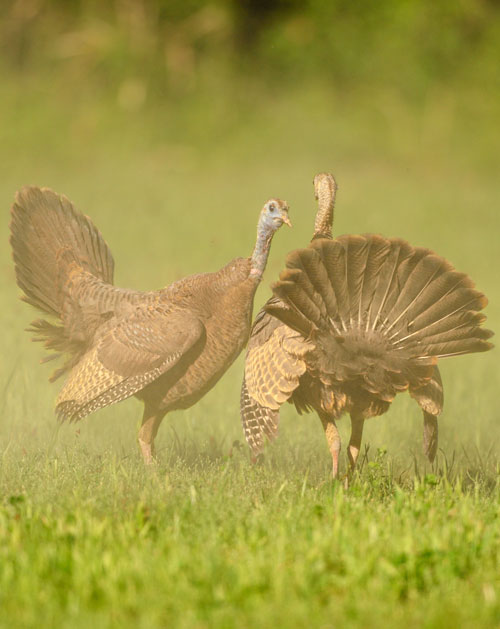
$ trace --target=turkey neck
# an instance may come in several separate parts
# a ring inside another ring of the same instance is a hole
[[[334,181],[330,179],[323,181],[318,191],[318,202],[319,208],[316,215],[314,231],[314,238],[332,238],[332,227],[334,215],[334,210],[336,187]]]
[[[260,281],[266,266],[272,240],[275,230],[265,225],[259,225],[257,232],[257,238],[254,250],[251,259],[251,263],[250,276],[258,281]]]

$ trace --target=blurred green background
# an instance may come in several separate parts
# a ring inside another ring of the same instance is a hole
[[[7,240],[8,209],[16,189],[25,184],[45,185],[65,194],[94,219],[115,253],[118,285],[148,289],[160,287],[187,274],[219,268],[231,258],[252,252],[257,214],[265,199],[278,195],[290,203],[294,230],[282,230],[275,239],[265,278],[256,298],[256,309],[263,303],[289,249],[307,244],[313,225],[312,177],[320,170],[333,171],[339,184],[335,232],[378,232],[435,249],[472,277],[489,297],[489,326],[498,330],[500,320],[498,266],[499,211],[498,134],[500,119],[500,4],[493,0],[396,1],[246,0],[116,0],[107,4],[96,0],[4,0],[0,22],[0,195],[5,213],[0,228],[3,245],[0,255],[1,324],[4,352],[0,375],[4,392],[0,439],[13,448],[45,447],[56,430],[51,407],[58,388],[47,384],[48,369],[35,364],[41,353],[22,330],[32,316],[18,299]],[[499,433],[497,352],[445,362],[442,368],[447,399],[440,442],[448,453],[466,447],[485,452]],[[199,405],[164,422],[159,438],[168,452],[173,428],[192,440],[194,451],[203,450],[211,437],[226,445],[241,437],[238,403],[242,356],[222,381]],[[134,453],[135,427],[140,414],[138,404],[130,401],[84,420],[76,432],[92,451],[120,448]],[[420,451],[420,414],[404,395],[386,417],[368,423],[367,440],[407,459],[409,451]],[[292,408],[284,411],[283,443],[293,444],[299,431],[329,462],[317,418],[296,419]],[[74,442],[75,428],[62,428],[55,447]]]

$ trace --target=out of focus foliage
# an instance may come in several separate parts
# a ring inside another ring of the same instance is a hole
[[[241,76],[256,76],[277,87],[317,76],[332,83],[339,92],[360,84],[395,87],[410,98],[416,98],[435,82],[466,82],[471,85],[498,84],[500,40],[500,3],[496,0],[282,0],[116,0],[109,2],[98,0],[4,0],[0,23],[0,49],[4,71],[33,74],[42,71],[70,88],[84,81],[90,86],[115,90],[125,106],[138,108],[146,100],[165,95],[181,95],[209,87],[218,89]]]

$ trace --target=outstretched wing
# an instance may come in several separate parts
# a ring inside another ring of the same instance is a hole
[[[430,380],[424,385],[418,388],[410,388],[409,391],[410,395],[415,399],[422,409],[423,411],[435,416],[441,414],[443,408],[444,398],[443,385],[438,367],[436,364],[433,368],[433,374]]]
[[[271,439],[277,434],[280,406],[289,399],[299,384],[300,377],[306,370],[305,355],[314,348],[313,344],[303,338],[300,334],[283,324],[263,310],[258,315],[255,321],[246,357],[244,378],[242,386],[240,409],[244,432],[247,440],[255,455],[262,449],[266,437]]]
[[[82,418],[98,409],[130,397],[171,369],[192,349],[196,354],[195,346],[199,343],[201,350],[205,337],[205,328],[202,322],[189,311],[161,304],[157,305],[140,305],[128,316],[119,320],[104,333],[92,348],[71,371],[65,384],[57,399],[56,412],[63,419],[74,421]]]
[[[270,440],[274,439],[277,433],[279,420],[279,410],[274,410],[260,404],[253,398],[249,394],[244,375],[242,385],[240,403],[240,409],[243,428],[246,440],[255,456],[262,450],[266,437]]]

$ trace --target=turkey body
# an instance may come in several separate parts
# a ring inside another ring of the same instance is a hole
[[[79,290],[77,280],[72,286],[79,300],[79,307],[87,317],[97,303],[104,319],[90,338],[58,397],[56,409],[65,418],[76,420],[109,403],[111,395],[116,395],[115,401],[127,397],[136,386],[142,386],[134,393],[139,399],[157,404],[159,409],[166,411],[187,408],[199,400],[218,380],[239,354],[245,343],[250,329],[252,300],[258,281],[249,276],[251,260],[240,258],[232,261],[220,271],[191,276],[180,280],[162,290],[151,292],[121,291],[119,300],[114,291],[107,291],[112,300],[105,300],[106,291],[99,291],[96,299],[82,300],[83,290]],[[94,379],[99,365],[99,383]],[[81,280],[85,286],[88,278],[84,275]],[[135,375],[142,379],[136,384]]]
[[[245,366],[240,399],[240,410],[244,434],[254,456],[258,455],[264,446],[265,438],[274,439],[277,433],[279,420],[279,409],[282,403],[288,400],[298,386],[308,378],[301,379],[307,369],[303,357],[313,347],[298,332],[285,324],[272,314],[273,309],[286,309],[287,305],[280,298],[272,297],[259,312],[255,319],[252,327],[246,355]],[[319,239],[332,239],[332,227],[337,186],[332,173],[319,173],[313,180],[315,196],[318,203],[312,241]],[[298,397],[293,395],[299,409],[303,407]],[[305,384],[300,388],[305,390]]]
[[[194,404],[210,390],[239,355],[247,341],[250,329],[254,293],[258,282],[249,276],[250,266],[249,260],[240,258],[232,261],[229,265],[217,273],[198,276],[198,288],[204,292],[204,299],[193,298],[192,289],[187,288],[184,307],[190,315],[196,312],[205,329],[193,348],[191,356],[187,356],[173,372],[161,377],[137,395],[140,399],[157,398],[160,407],[166,411],[188,408]],[[211,308],[202,308],[204,302],[216,305]]]
[[[438,440],[437,418],[443,407],[443,388],[437,365],[437,359],[490,349],[492,332],[481,327],[485,318],[481,311],[488,302],[465,274],[457,272],[448,262],[428,249],[413,247],[403,240],[369,234],[313,239],[309,247],[291,252],[278,282],[273,286],[274,298],[267,303],[261,316],[256,319],[249,343],[241,405],[246,437],[256,453],[262,448],[264,436],[273,437],[276,432],[281,404],[289,400],[300,413],[314,409],[321,418],[332,456],[333,475],[337,477],[340,440],[336,422],[346,411],[351,415],[352,431],[348,452],[351,468],[355,466],[360,449],[364,420],[386,412],[397,393],[407,390],[422,408],[424,417],[424,450],[431,461],[435,458]]]
[[[113,259],[106,243],[90,220],[75,210],[68,200],[47,189],[25,188],[18,193],[12,212],[11,237],[18,284],[24,290],[24,300],[58,320],[55,324],[45,320],[34,321],[30,329],[47,348],[57,351],[50,358],[65,354],[69,356],[64,365],[55,372],[52,379],[65,375],[66,379],[56,402],[56,411],[60,418],[75,421],[99,409],[134,395],[144,401],[145,409],[139,440],[145,461],[150,462],[154,455],[154,438],[164,416],[169,410],[189,408],[212,388],[239,354],[248,339],[254,295],[263,273],[273,233],[288,219],[286,202],[274,199],[265,205],[260,215],[256,248],[251,258],[236,258],[218,271],[186,277],[161,290],[144,292],[113,287]]]

